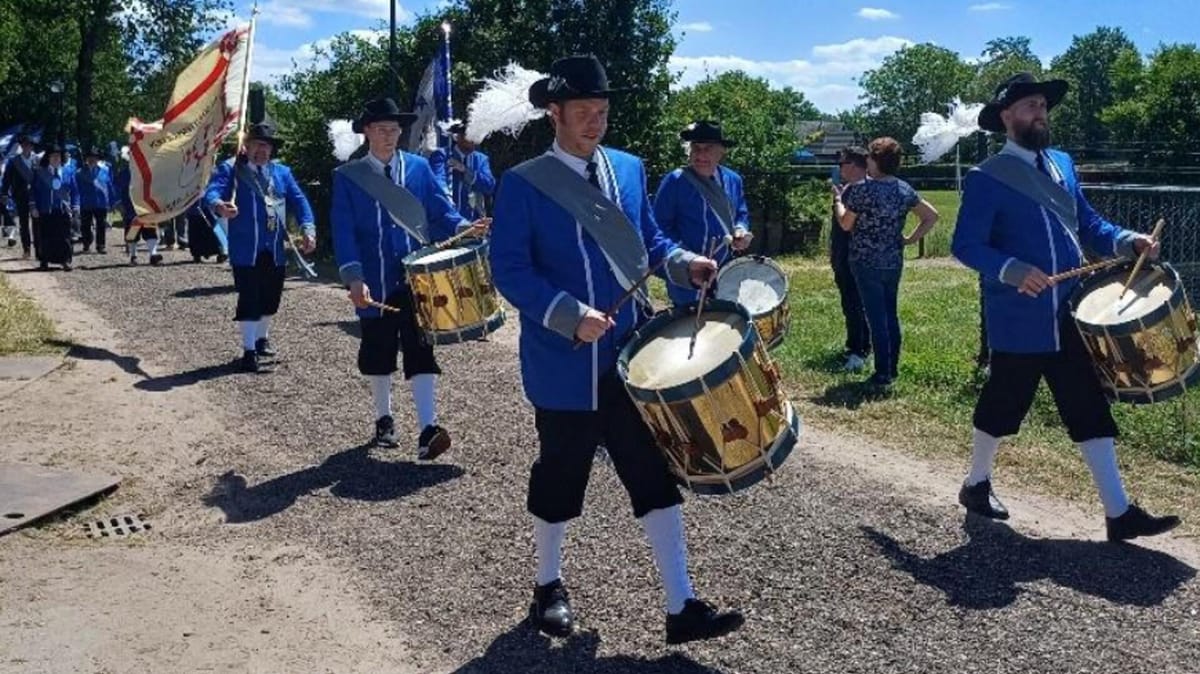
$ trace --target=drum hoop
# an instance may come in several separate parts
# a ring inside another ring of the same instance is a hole
[[[657,389],[645,389],[629,382],[628,369],[630,361],[659,326],[673,321],[682,316],[694,315],[694,305],[679,307],[660,313],[634,332],[619,354],[617,364],[618,372],[631,396],[639,402],[656,402],[661,399],[669,403],[691,400],[703,394],[705,386],[716,387],[726,382],[741,370],[739,355],[748,358],[753,352],[755,344],[762,340],[757,328],[749,313],[743,306],[726,300],[713,300],[705,304],[705,311],[736,313],[745,321],[747,329],[737,350],[720,363],[700,377],[669,387]]]
[[[454,248],[466,248],[469,249],[430,263],[420,263],[420,258],[442,251],[435,245],[427,246],[417,250],[402,258],[402,263],[405,268],[414,273],[433,273],[451,269],[470,263],[464,262],[464,258],[486,259],[489,243],[482,239],[468,242],[459,242]]]
[[[1116,278],[1124,278],[1132,268],[1133,260],[1123,264],[1104,270],[1086,278],[1077,285],[1068,304],[1072,316],[1082,333],[1099,336],[1123,337],[1143,332],[1146,325],[1156,325],[1181,308],[1187,301],[1180,274],[1168,263],[1151,263],[1155,266],[1146,269],[1160,268],[1174,281],[1171,295],[1165,303],[1156,307],[1148,313],[1120,323],[1108,324],[1096,324],[1078,316],[1079,306],[1089,291],[1101,283]]]

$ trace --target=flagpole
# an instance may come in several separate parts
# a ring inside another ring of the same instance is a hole
[[[235,155],[235,162],[244,152],[246,119],[248,115],[248,100],[250,88],[249,74],[251,70],[257,17],[259,13],[258,0],[254,0],[251,12],[251,17],[247,42],[247,51],[243,71],[243,78],[239,112],[237,143]],[[230,183],[231,187],[229,201],[234,202],[236,198],[237,184],[237,178],[236,174],[231,177]]]

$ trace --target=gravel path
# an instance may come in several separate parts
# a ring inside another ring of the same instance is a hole
[[[271,374],[240,375],[225,366],[239,355],[231,277],[222,266],[185,264],[183,253],[169,253],[167,266],[126,268],[120,256],[80,256],[76,272],[58,277],[62,286],[128,335],[128,352],[174,375],[145,378],[137,385],[151,392],[196,385],[244,441],[204,448],[207,484],[177,492],[224,512],[222,534],[315,549],[339,565],[378,613],[410,638],[423,670],[465,672],[1195,672],[1200,645],[1200,593],[1193,568],[1161,552],[1084,540],[1029,537],[1031,532],[968,519],[951,502],[930,506],[848,466],[820,458],[837,444],[795,452],[776,482],[721,500],[689,498],[685,507],[693,574],[701,596],[748,612],[747,627],[726,639],[669,650],[663,644],[662,598],[651,557],[612,470],[597,464],[584,515],[569,531],[564,573],[583,629],[566,643],[540,637],[521,625],[531,593],[532,547],[524,504],[527,470],[536,450],[530,410],[521,395],[515,348],[515,319],[490,341],[442,348],[441,422],[454,436],[454,450],[435,465],[414,465],[415,431],[404,384],[395,387],[402,448],[383,451],[365,447],[373,426],[369,392],[355,368],[357,324],[343,290],[290,280],[271,336],[282,358]]]

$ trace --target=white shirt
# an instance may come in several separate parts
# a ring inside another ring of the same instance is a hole
[[[587,166],[590,161],[595,161],[595,153],[590,160],[581,158],[566,151],[555,140],[552,145],[551,154],[557,158],[582,177],[588,179]]]
[[[1041,152],[1028,149],[1009,139],[1001,149],[1000,154],[1007,154],[1017,157],[1021,159],[1031,166],[1036,167],[1037,158]],[[1043,155],[1043,162],[1047,169],[1058,184],[1063,185],[1064,180],[1056,164]]]
[[[391,166],[392,180],[395,184],[400,184],[401,177],[399,152],[393,152],[391,159],[387,164]],[[366,156],[371,166],[378,174],[386,176],[385,167],[385,163],[373,154],[373,153],[367,152]]]

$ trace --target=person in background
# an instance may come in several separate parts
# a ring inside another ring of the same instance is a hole
[[[89,252],[94,242],[97,254],[107,254],[106,243],[109,211],[117,205],[116,191],[111,169],[100,161],[102,154],[101,149],[93,147],[85,153],[85,164],[75,173],[80,195],[80,215],[83,253]]]
[[[830,260],[844,318],[846,332],[844,369],[851,372],[863,371],[871,349],[871,334],[863,304],[850,266],[849,251],[851,234],[840,226],[835,212],[832,218],[830,241]],[[854,185],[867,179],[867,169],[868,151],[860,146],[851,146],[839,151],[838,164],[833,173],[833,185],[838,186]]]
[[[888,136],[872,140],[868,147],[868,180],[834,188],[835,210],[840,226],[851,235],[848,258],[866,313],[875,354],[875,371],[867,382],[874,387],[887,388],[897,379],[901,341],[901,330],[898,313],[898,291],[903,266],[904,246],[915,244],[931,230],[938,220],[938,212],[906,182],[894,176],[900,165],[902,150],[898,142]],[[911,235],[905,237],[903,230],[909,210],[916,213],[921,222]]]

